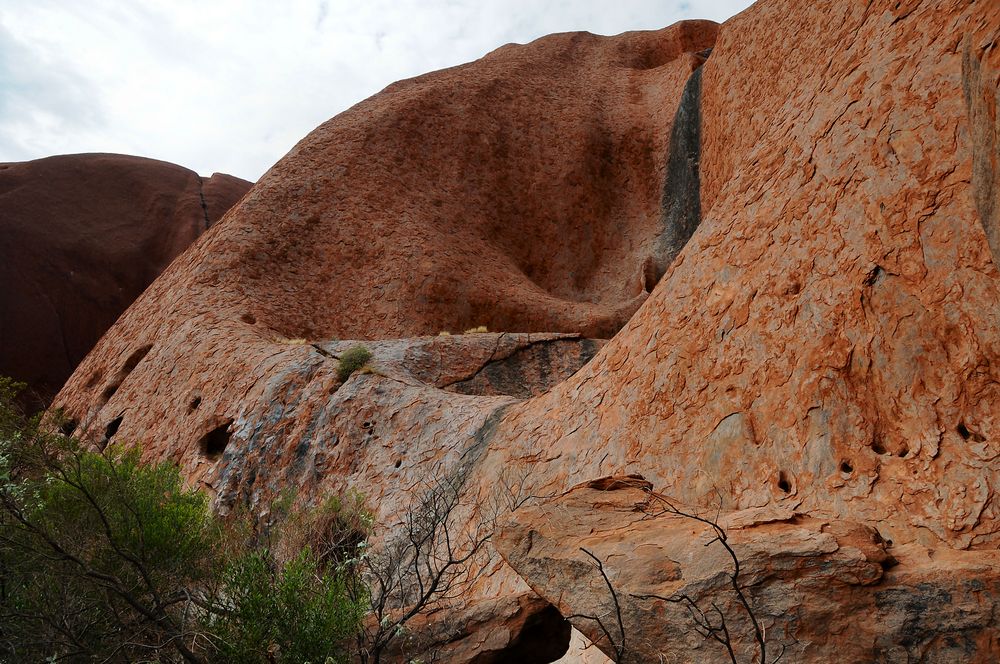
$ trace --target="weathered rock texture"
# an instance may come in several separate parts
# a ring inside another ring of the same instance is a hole
[[[725,514],[765,507],[801,517],[735,533],[760,571],[788,559],[790,544],[770,531],[832,542],[837,550],[807,551],[807,559],[865,568],[872,559],[838,558],[863,533],[880,532],[899,564],[867,584],[845,584],[845,607],[877,607],[882,590],[897,592],[893,607],[977,591],[992,606],[995,584],[974,591],[977,570],[992,570],[1000,534],[1000,421],[1000,283],[987,240],[994,160],[997,3],[764,0],[725,24],[700,75],[700,105],[681,105],[682,90],[716,36],[713,24],[697,23],[611,38],[564,34],[499,50],[476,63],[399,83],[318,128],[270,171],[243,202],[157,280],[88,356],[57,399],[90,438],[143,439],[148,456],[176,458],[191,478],[212,488],[222,506],[243,499],[260,508],[281,488],[295,485],[303,499],[353,486],[367,493],[388,538],[429,479],[445,477],[464,488],[468,514],[500,492],[528,504],[594,477],[640,472],[658,489],[691,504],[720,505]],[[564,376],[590,353],[586,342],[492,335],[394,341],[389,338],[488,325],[491,330],[611,333],[646,300],[591,362],[556,386],[542,376]],[[901,608],[904,625],[870,623],[881,653],[948,649],[949,616],[913,624]],[[434,619],[459,625],[480,599],[522,596],[529,585],[495,558],[462,605],[439,611]],[[379,339],[371,371],[336,380],[337,355],[351,344],[329,338]],[[680,146],[697,171],[668,178],[668,146]],[[999,654],[994,635],[971,623],[977,653]],[[673,218],[693,227],[689,241],[671,241],[664,223]],[[915,550],[955,565],[954,574],[932,574]],[[699,151],[672,123],[697,121]],[[628,528],[618,551],[629,552],[646,531]],[[687,182],[675,202],[662,182]],[[525,570],[532,587],[548,583]]]
[[[86,154],[54,157],[26,162],[0,164],[0,312],[0,374],[28,382],[32,406],[46,405],[97,340],[172,260],[227,211],[251,187],[249,182],[220,173],[204,180],[190,170],[164,162],[124,155]]]
[[[823,662],[844,661],[994,662],[1000,642],[1000,554],[927,549],[919,544],[889,548],[873,528],[849,521],[815,518],[776,506],[719,514],[703,508],[675,505],[682,512],[705,516],[721,526],[740,563],[738,579],[762,629],[769,663],[783,652],[782,660]],[[604,649],[625,651],[620,662],[731,662],[724,646],[698,633],[691,606],[706,612],[713,626],[721,626],[720,610],[739,661],[761,661],[749,617],[731,586],[734,565],[711,525],[664,510],[667,505],[650,492],[650,484],[630,478],[584,484],[543,505],[519,510],[494,541],[507,562],[566,617]],[[601,560],[602,572],[584,550]]]
[[[998,276],[979,218],[971,180],[977,148],[963,89],[963,59],[993,60],[1000,15],[996,3],[815,3],[806,8],[777,1],[758,3],[724,25],[717,45],[702,71],[701,204],[705,218],[646,304],[584,370],[550,393],[510,410],[498,428],[484,474],[534,454],[533,477],[551,490],[613,472],[640,472],[669,494],[709,505],[721,493],[726,511],[780,503],[806,513],[876,524],[882,534],[900,544],[995,549],[1000,541],[1000,420],[1000,296]],[[965,56],[964,44],[979,44],[974,54]]]
[[[420,616],[408,626],[408,635],[393,644],[388,655],[390,661],[407,662],[427,658],[431,661],[450,662],[468,662],[472,664],[492,664],[548,662],[557,661],[567,650],[571,627],[553,606],[530,591],[516,595],[471,602],[465,608],[462,623],[458,623]]]

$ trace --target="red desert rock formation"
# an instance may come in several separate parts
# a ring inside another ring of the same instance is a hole
[[[769,663],[784,653],[796,662],[870,662],[913,654],[917,661],[950,662],[987,661],[1000,642],[995,603],[982,598],[1000,593],[1000,551],[931,550],[918,544],[890,546],[873,527],[839,519],[810,517],[785,507],[771,506],[707,515],[718,522],[740,563],[738,580],[753,598],[755,617],[766,616],[765,655]],[[710,525],[677,514],[634,478],[620,478],[620,483],[586,483],[543,505],[524,508],[494,542],[506,561],[545,598],[606,646],[595,618],[600,617],[616,645],[624,643],[622,662],[730,662],[721,645],[699,634],[699,626],[721,627],[718,606],[740,661],[761,661],[750,620],[731,585],[733,562]],[[703,508],[672,504],[680,511],[705,514]],[[580,554],[584,549],[601,561],[607,581],[594,561]],[[797,643],[786,640],[793,633]]]
[[[0,373],[27,382],[34,395],[33,405],[47,404],[98,339],[164,268],[248,191],[250,182],[219,173],[205,180],[186,168],[164,162],[130,156],[107,154],[79,154],[0,165],[0,319]]]
[[[498,492],[517,509],[500,545],[523,579],[496,557],[462,604],[437,612],[434,620],[460,626],[481,600],[504,601],[535,591],[564,611],[598,610],[606,601],[601,585],[562,598],[553,588],[594,565],[566,549],[533,552],[533,540],[553,537],[540,521],[570,486],[606,475],[642,474],[658,491],[727,519],[753,573],[769,580],[747,590],[771,643],[794,662],[825,662],[831,646],[814,640],[822,625],[787,620],[788,604],[770,600],[790,587],[788,578],[766,572],[785,563],[795,537],[815,543],[798,574],[802,588],[826,584],[825,563],[872,572],[821,598],[830,613],[847,616],[874,606],[893,621],[844,632],[865,658],[952,661],[957,642],[966,661],[993,662],[1000,656],[999,636],[982,620],[924,620],[930,605],[963,590],[982,616],[997,614],[1000,459],[1000,280],[984,230],[995,222],[998,4],[763,0],[720,27],[698,22],[611,38],[566,34],[501,49],[478,62],[400,83],[321,126],[272,169],[250,195],[156,281],[84,361],[56,400],[95,441],[143,438],[149,456],[174,458],[225,507],[240,499],[262,508],[281,487],[297,486],[303,499],[356,486],[369,495],[387,539],[430,479],[443,476],[464,488],[469,519]],[[627,512],[615,526],[599,500],[563,529],[570,548],[594,519],[608,572],[625,590],[644,587],[645,560],[711,576],[705,566],[689,566],[703,534],[662,520],[637,528]],[[616,334],[580,371],[562,381],[590,352],[585,342],[547,336],[500,334],[389,340],[481,324],[502,331]],[[352,343],[330,338],[375,339],[371,371],[338,381],[336,356]],[[615,649],[590,619],[570,620],[608,653]],[[721,647],[699,643],[697,661],[729,661]],[[761,527],[739,521],[761,509],[785,516]],[[657,532],[677,539],[659,552],[638,550]],[[524,368],[497,382],[497,357]],[[644,617],[629,629],[661,630]],[[561,351],[547,355],[532,346],[557,343]],[[465,381],[469,393],[443,389]]]

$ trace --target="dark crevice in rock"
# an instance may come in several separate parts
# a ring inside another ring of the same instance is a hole
[[[886,274],[884,269],[877,264],[866,276],[864,280],[864,286],[871,287],[881,282]]]
[[[228,419],[220,425],[216,427],[204,435],[199,442],[199,450],[201,454],[211,460],[216,460],[221,458],[227,447],[231,438],[230,428],[234,420]]]
[[[497,358],[495,353],[477,370],[465,378],[443,385],[442,389],[468,395],[503,395],[526,399],[539,395],[565,380],[591,360],[600,348],[600,342],[590,339],[551,339],[532,343],[517,349],[502,357]]]
[[[204,230],[207,231],[211,224],[207,202],[204,195],[204,180],[202,177],[198,176],[200,204],[203,212],[204,224],[205,222]]]
[[[700,65],[692,74],[684,89],[672,126],[664,185],[661,200],[661,217],[662,229],[656,250],[655,271],[655,282],[659,280],[693,234],[701,220],[699,163],[701,146],[701,91],[702,69]],[[647,276],[647,283],[652,280]]]
[[[996,156],[1000,150],[1000,91],[995,84],[991,84],[998,76],[984,56],[986,47],[973,45],[967,35],[962,43],[962,88],[969,120],[969,128],[972,151],[972,192],[975,206],[996,263],[1000,265],[1000,170]]]
[[[123,414],[120,414],[106,425],[103,439],[98,444],[99,449],[104,450],[118,431],[123,421]]]
[[[312,343],[309,345],[318,353],[324,357],[332,360],[339,361],[339,356],[331,353],[318,344]]]
[[[671,134],[664,186],[661,201],[661,217],[663,229],[660,239],[660,276],[684,246],[700,222],[700,179],[699,175],[701,118],[700,103],[702,70],[700,66],[692,75],[685,87],[675,116]]]

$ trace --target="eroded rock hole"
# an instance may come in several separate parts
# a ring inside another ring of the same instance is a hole
[[[784,471],[779,471],[777,485],[780,490],[786,494],[791,492],[791,485]]]
[[[195,396],[190,402],[188,406],[189,411],[193,411],[197,409],[201,404],[202,400],[201,396]]]
[[[534,612],[524,621],[523,626],[513,637],[495,661],[520,662],[552,662],[558,660],[569,650],[572,626],[553,606],[549,605],[543,610]]]
[[[113,436],[115,436],[118,431],[123,420],[123,415],[119,415],[107,424],[105,430],[103,443],[106,446]]]
[[[871,446],[871,450],[877,454],[882,455],[886,453],[886,450],[881,440],[878,436],[875,436],[872,441]]]
[[[60,424],[59,429],[60,433],[64,436],[70,437],[75,431],[79,423],[77,419],[68,419]]]
[[[152,347],[151,345],[145,345],[134,351],[126,360],[120,371],[120,378],[123,379],[131,372],[148,353]]]
[[[231,436],[230,428],[232,424],[232,419],[230,419],[205,434],[199,442],[199,448],[202,455],[212,460],[217,460],[222,456],[230,440]]]
[[[960,422],[957,428],[958,433],[965,441],[971,440],[977,443],[985,442],[985,437],[977,432],[972,431],[966,426],[964,422]]]
[[[864,280],[864,285],[869,287],[879,283],[885,272],[881,266],[876,265],[871,271],[869,271]]]
[[[655,262],[652,258],[647,258],[643,266],[643,271],[644,291],[647,293],[651,293],[657,284],[659,279]]]
[[[851,474],[853,471],[853,466],[847,461],[845,460],[840,463],[840,472],[847,474]]]
[[[396,461],[394,465],[395,468],[398,469],[401,467],[402,460],[400,459]]]
[[[85,385],[85,389],[92,389],[100,382],[103,377],[103,370],[98,370],[93,372]]]
[[[151,345],[145,345],[134,351],[126,360],[112,382],[110,382],[103,392],[100,399],[106,404],[117,391],[125,379],[129,375],[148,353],[152,347]]]
[[[252,325],[256,323],[256,318],[253,314],[249,313],[245,313],[241,316],[241,320],[245,323]]]
[[[896,456],[902,458],[907,456],[909,452],[908,446],[904,443],[897,451]]]

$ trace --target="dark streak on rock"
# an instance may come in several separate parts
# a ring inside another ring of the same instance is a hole
[[[700,160],[701,110],[701,91],[702,67],[693,72],[686,85],[673,121],[663,190],[661,200],[661,214],[662,230],[657,247],[655,265],[655,281],[659,280],[695,231],[701,221],[699,164]]]
[[[591,360],[599,349],[601,344],[592,339],[551,339],[531,343],[503,357],[488,361],[473,374],[462,380],[446,385],[444,389],[464,394],[479,395],[487,394],[512,396],[521,399],[527,399],[545,392],[568,378]],[[537,375],[526,374],[533,368],[537,369]],[[561,349],[570,346],[577,347]]]

